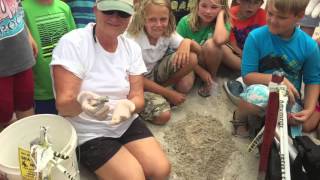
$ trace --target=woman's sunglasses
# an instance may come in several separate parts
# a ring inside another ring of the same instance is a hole
[[[125,12],[116,10],[110,10],[108,11],[102,11],[103,14],[107,15],[111,15],[115,14],[121,18],[129,18],[131,15]]]

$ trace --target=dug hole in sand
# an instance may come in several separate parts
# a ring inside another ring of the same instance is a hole
[[[196,86],[188,96],[186,102],[172,110],[172,118],[165,126],[159,126],[148,123],[147,124],[167,154],[172,166],[172,170],[170,180],[256,180],[257,176],[259,159],[255,153],[247,153],[247,146],[250,142],[249,139],[236,138],[231,135],[232,129],[231,121],[233,112],[236,108],[228,98],[222,86],[223,82],[231,78],[221,77],[218,79],[219,87],[219,91],[217,96],[211,96],[207,98],[200,97],[197,93],[198,86]]]

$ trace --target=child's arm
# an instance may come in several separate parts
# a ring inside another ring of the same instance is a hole
[[[229,46],[228,43],[226,44],[233,52],[234,53],[240,56],[241,58],[242,54],[242,49],[241,49],[238,47],[236,38],[234,33],[232,29],[230,30],[229,41]]]
[[[178,105],[184,102],[186,98],[186,95],[183,94],[171,89],[169,89],[160,85],[153,81],[146,78],[144,78],[144,90],[147,91],[152,92],[156,94],[162,95],[164,97],[171,103],[175,105]]]
[[[268,85],[268,84],[271,80],[272,75],[271,74],[267,74],[256,72],[252,72],[245,75],[243,79],[246,85],[259,84],[261,84]],[[300,94],[299,93],[293,84],[286,78],[285,79],[284,77],[283,84],[287,86],[289,99],[290,104],[291,104],[295,103],[295,99],[299,99],[300,98]]]
[[[224,10],[220,10],[220,11],[217,17],[215,27],[214,33],[212,38],[214,43],[219,46],[222,45],[228,41],[229,31],[227,30],[225,26],[224,15]]]
[[[292,116],[294,119],[299,121],[304,122],[310,117],[315,109],[317,102],[320,90],[320,86],[316,84],[306,84],[305,89],[305,90],[304,109],[301,111],[297,113],[293,113]]]
[[[242,49],[240,49],[235,41],[230,41],[231,49],[233,52],[241,57],[242,55]]]
[[[192,52],[196,53],[199,58],[202,52],[202,48],[196,41],[192,40],[191,41],[191,48],[190,46],[191,52]]]
[[[180,44],[176,51],[174,58],[172,62],[174,69],[179,69],[183,67],[185,65],[189,64],[190,51],[191,41],[190,39],[183,39]]]
[[[173,61],[173,64],[176,69],[178,69],[184,66],[185,65],[189,64],[190,52],[194,52],[195,53],[199,56],[201,53],[201,46],[196,42],[190,39],[186,39],[188,38],[184,39],[183,39],[178,48],[176,52],[176,54]]]
[[[28,27],[26,26],[25,26],[27,29],[29,38],[27,39],[29,39],[29,43],[32,48],[34,57],[37,58],[38,54],[38,48],[36,43],[33,37],[32,36],[30,31]]]

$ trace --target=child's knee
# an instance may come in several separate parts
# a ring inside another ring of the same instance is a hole
[[[203,49],[207,52],[214,53],[212,52],[217,53],[221,54],[222,52],[221,46],[218,46],[212,39],[208,39],[203,46]]]
[[[159,116],[154,117],[153,121],[152,122],[152,123],[160,125],[166,124],[170,119],[171,117],[171,113],[170,111],[166,111],[161,113],[160,112]]]
[[[175,88],[178,92],[185,93],[185,94],[189,92],[192,88],[195,80],[195,76],[193,72],[191,72],[178,82],[176,86],[175,87]]]
[[[185,81],[180,81],[176,86],[175,88],[178,92],[186,94],[190,92],[193,86],[193,82]]]

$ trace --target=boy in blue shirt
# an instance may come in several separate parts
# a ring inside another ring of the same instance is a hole
[[[241,68],[241,74],[245,82],[248,86],[240,96],[242,98],[239,103],[238,108],[235,112],[233,120],[234,130],[233,134],[243,137],[248,135],[248,124],[247,119],[248,115],[259,115],[263,114],[268,101],[269,90],[267,86],[271,79],[271,73],[277,70],[285,72],[285,77],[283,84],[287,86],[288,90],[290,104],[293,104],[296,100],[300,98],[300,91],[302,80],[305,84],[304,103],[304,109],[296,113],[292,113],[293,118],[303,123],[310,117],[315,108],[319,92],[320,76],[320,53],[316,42],[308,35],[295,25],[303,18],[305,9],[309,0],[268,0],[267,5],[267,25],[259,28],[251,32],[247,38],[244,47]]]

